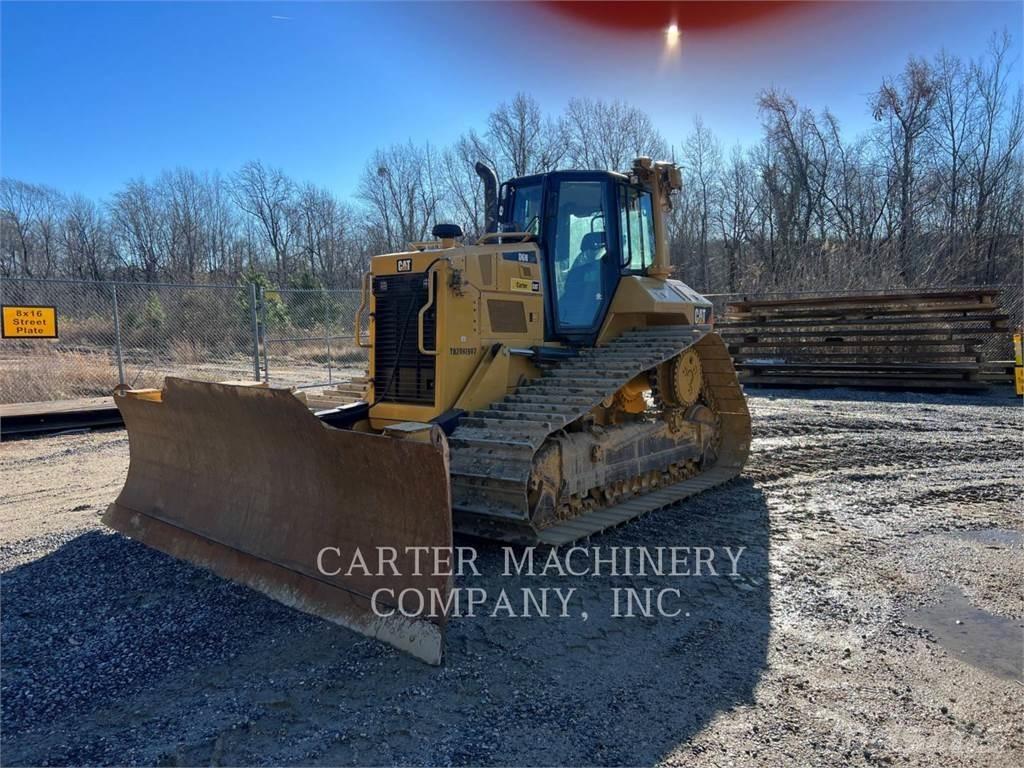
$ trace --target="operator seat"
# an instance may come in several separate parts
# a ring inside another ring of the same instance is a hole
[[[602,284],[602,261],[606,253],[606,241],[604,232],[589,232],[582,238],[579,253],[566,278],[564,293],[560,300],[562,304],[560,315],[561,322],[568,325],[587,326],[591,324],[597,309],[601,302]]]

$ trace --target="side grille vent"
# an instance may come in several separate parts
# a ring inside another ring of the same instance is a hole
[[[491,330],[497,333],[527,333],[527,326],[524,305],[521,301],[489,299],[487,304]]]

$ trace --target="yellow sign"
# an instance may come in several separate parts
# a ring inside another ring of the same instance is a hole
[[[56,310],[55,306],[2,306],[2,338],[58,338]]]
[[[511,290],[519,292],[540,292],[540,282],[536,280],[525,279],[521,278],[511,278]]]
[[[1021,333],[1015,333],[1013,338],[1015,357],[1015,366],[1014,370],[1015,376],[1015,386],[1016,394],[1024,397],[1024,367],[1021,366],[1024,364],[1024,340]]]

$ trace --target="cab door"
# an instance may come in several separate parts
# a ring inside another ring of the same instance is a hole
[[[553,174],[549,181],[549,204],[547,208],[545,235],[547,294],[550,302],[549,315],[555,338],[574,344],[592,344],[603,321],[615,291],[620,272],[621,252],[617,230],[617,210],[614,184],[609,175],[597,173]]]

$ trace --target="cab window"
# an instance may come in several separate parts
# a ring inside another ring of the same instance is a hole
[[[654,249],[653,212],[650,192],[630,187],[621,187],[620,192],[620,233],[622,244],[623,267],[630,272],[640,273],[653,263]]]
[[[511,210],[506,227],[508,231],[529,232],[535,235],[539,233],[541,215],[542,187],[540,183],[536,183],[512,189],[511,198]]]

